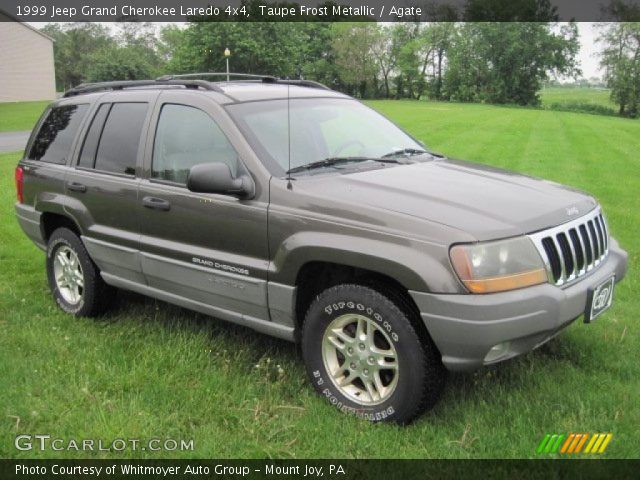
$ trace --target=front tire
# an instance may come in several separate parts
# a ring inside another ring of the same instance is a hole
[[[58,228],[51,235],[48,242],[46,265],[47,274],[49,285],[56,302],[62,310],[73,315],[90,317],[97,316],[105,310],[113,296],[113,289],[106,284],[101,277],[98,268],[93,262],[79,237],[72,231],[66,228]]]
[[[438,351],[426,332],[420,329],[415,316],[403,305],[398,305],[374,289],[360,285],[346,284],[330,288],[321,293],[311,305],[305,317],[302,334],[302,350],[309,377],[317,392],[341,411],[354,414],[371,421],[385,421],[407,424],[438,401],[444,385],[445,373]]]

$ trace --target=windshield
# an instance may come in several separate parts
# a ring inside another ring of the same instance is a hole
[[[268,160],[277,175],[281,175],[290,169],[329,159],[354,157],[374,159],[396,153],[401,156],[405,152],[423,152],[423,147],[383,116],[354,100],[329,98],[316,99],[293,99],[289,100],[290,144],[291,165],[288,161],[289,149],[287,126],[288,122],[287,99],[273,100],[232,105],[228,107],[228,111],[243,131],[256,151]],[[327,168],[333,164],[327,163]]]

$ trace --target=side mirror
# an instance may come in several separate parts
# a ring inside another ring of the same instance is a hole
[[[190,169],[187,180],[187,188],[191,191],[201,193],[212,193],[229,195],[233,195],[243,199],[253,198],[255,191],[255,184],[249,175],[241,175],[237,178],[233,178],[230,168],[226,163],[216,162],[195,165]]]

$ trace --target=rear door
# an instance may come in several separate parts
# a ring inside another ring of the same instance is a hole
[[[219,106],[202,95],[163,91],[156,106],[152,121],[144,173],[138,201],[142,235],[140,241],[143,270],[149,286],[167,292],[176,297],[213,307],[215,313],[223,319],[238,320],[240,315],[262,320],[268,319],[266,284],[268,263],[267,221],[268,191],[264,192],[258,183],[256,197],[249,201],[226,195],[193,193],[186,188],[187,174],[193,165],[210,162],[226,162],[234,175],[247,171],[240,158],[231,123]]]
[[[154,102],[159,93],[138,91],[104,95],[96,103],[92,111],[92,118],[85,129],[83,139],[78,145],[74,167],[67,173],[65,185],[67,196],[71,199],[67,205],[68,212],[79,222],[84,233],[83,240],[91,256],[104,273],[136,282],[143,282],[139,257],[139,224],[137,214],[139,175],[149,120]]]

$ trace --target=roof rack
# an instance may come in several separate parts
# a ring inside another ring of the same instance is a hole
[[[193,79],[196,77],[240,77],[240,81],[287,84],[326,90],[331,90],[327,86],[315,81],[299,79],[282,79],[274,76],[237,73],[215,72],[206,72],[204,73],[181,74],[175,75],[167,75],[159,77],[154,80],[144,80],[114,81],[90,83],[84,83],[68,90],[64,93],[63,97],[68,97],[95,92],[107,90],[122,90],[126,88],[131,88],[151,86],[160,86],[171,85],[194,89],[200,88],[206,90],[225,93],[216,83],[200,79]]]
[[[170,79],[164,80],[159,79],[155,80],[144,80],[116,81],[89,83],[83,83],[65,92],[63,97],[68,97],[106,90],[121,90],[127,88],[132,88],[150,86],[160,86],[169,85],[182,86],[193,89],[201,88],[206,90],[222,92],[222,89],[213,83],[202,80],[174,80]]]
[[[201,72],[203,73],[198,73],[171,75],[166,75],[158,78],[157,81],[165,81],[184,78],[207,77],[221,77],[226,78],[233,77],[237,77],[251,81],[262,81],[262,83],[276,83],[294,85],[327,90],[331,89],[325,85],[315,81],[299,79],[284,79],[271,75],[249,74],[244,73],[208,72]]]
[[[159,77],[155,80],[162,81],[167,81],[177,79],[184,79],[200,77],[237,77],[256,80],[261,80],[266,82],[277,80],[278,77],[267,75],[239,73],[213,72],[203,72],[201,73],[179,74],[171,74]]]

